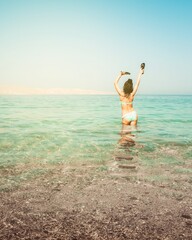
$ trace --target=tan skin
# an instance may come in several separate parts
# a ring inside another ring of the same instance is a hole
[[[140,69],[137,79],[136,83],[132,92],[128,95],[124,93],[124,91],[119,88],[118,83],[120,79],[123,75],[126,75],[126,73],[121,71],[117,78],[116,79],[114,83],[115,88],[120,97],[120,101],[131,103],[129,102],[133,102],[134,98],[139,86],[142,74],[144,74],[144,69]],[[133,111],[134,111],[133,104],[128,104],[126,105],[122,105],[122,116],[127,113]],[[129,121],[125,119],[122,119],[122,123],[128,125],[136,126],[138,121],[138,117],[137,115],[137,119],[133,121]]]

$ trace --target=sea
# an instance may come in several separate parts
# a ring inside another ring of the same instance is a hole
[[[176,174],[186,174],[189,178],[192,174],[191,162],[192,158],[192,95],[136,95],[134,102],[134,107],[138,114],[139,119],[137,127],[122,127],[121,118],[121,106],[118,96],[114,95],[35,95],[27,96],[5,95],[0,97],[0,169],[18,169],[26,165],[31,167],[40,173],[49,166],[60,164],[69,164],[79,163],[96,164],[99,166],[106,166],[105,170],[109,164],[115,162],[115,157],[131,155],[134,158],[138,168],[142,168],[142,174],[151,179],[161,179],[169,169]],[[158,177],[159,170],[161,166],[162,175]],[[1,176],[1,184],[5,183],[5,179]],[[5,177],[11,181],[11,171],[10,175]],[[30,167],[26,171],[31,171]]]

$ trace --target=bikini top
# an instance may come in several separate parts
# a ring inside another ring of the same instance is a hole
[[[127,102],[121,101],[121,104],[124,105],[130,105],[134,103],[132,102]]]

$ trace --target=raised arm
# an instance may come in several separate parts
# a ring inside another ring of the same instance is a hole
[[[122,76],[122,75],[131,74],[127,72],[122,72],[122,70],[116,79],[114,83],[115,88],[116,90],[120,96],[124,96],[124,92],[119,88],[118,83],[120,79]]]
[[[133,90],[132,95],[133,97],[135,95],[138,89],[140,82],[142,74],[144,74],[144,70],[145,69],[141,68],[138,75],[137,79],[136,84]]]

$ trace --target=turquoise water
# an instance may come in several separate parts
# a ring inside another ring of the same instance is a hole
[[[0,96],[0,167],[16,166],[22,164],[50,164],[80,162],[92,162],[102,164],[112,160],[114,156],[126,150],[120,147],[121,134],[121,113],[119,100],[117,96],[109,95],[108,96],[98,95],[91,96],[87,95],[69,96]],[[136,96],[133,107],[137,110],[139,117],[138,129],[131,129],[135,145],[128,149],[144,166],[155,166],[159,161],[161,164],[178,165],[190,165],[192,157],[192,96]]]

